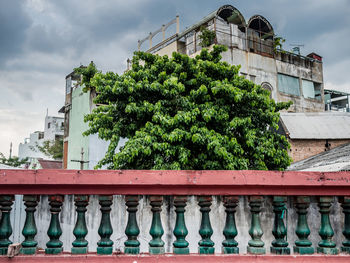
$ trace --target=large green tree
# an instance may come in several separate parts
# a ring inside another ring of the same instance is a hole
[[[111,169],[265,169],[285,169],[291,163],[287,151],[289,145],[286,138],[275,132],[279,118],[279,110],[288,108],[290,103],[277,103],[271,99],[268,91],[239,75],[239,67],[221,61],[221,53],[227,49],[222,46],[215,46],[211,52],[204,48],[194,59],[180,53],[173,53],[172,57],[155,55],[143,52],[135,52],[130,70],[121,75],[110,72],[105,73],[97,72],[89,81],[89,86],[96,88],[97,96],[94,103],[102,104],[85,117],[85,121],[89,122],[89,130],[85,132],[86,135],[98,133],[99,137],[111,141],[106,155],[99,163],[98,168],[105,164]],[[121,137],[129,138],[124,147],[116,154],[118,142]]]

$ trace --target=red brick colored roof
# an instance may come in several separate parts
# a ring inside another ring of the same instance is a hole
[[[63,169],[63,166],[62,161],[57,161],[38,159],[40,160],[38,160],[40,164],[42,169]]]

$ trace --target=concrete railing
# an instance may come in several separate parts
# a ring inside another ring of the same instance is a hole
[[[131,170],[117,171],[41,170],[0,170],[0,208],[1,212],[0,233],[0,262],[10,261],[21,262],[67,262],[74,261],[107,262],[111,261],[128,262],[296,262],[350,262],[350,178],[350,172],[325,173],[315,172],[237,171],[153,171]],[[12,243],[12,222],[10,214],[13,207],[14,195],[23,195],[25,211],[22,229],[22,240],[17,245]],[[86,219],[87,212],[97,206],[98,201],[101,212],[94,210],[93,215],[99,221],[91,224]],[[61,236],[67,234],[76,237],[69,248],[62,243]],[[99,233],[96,250],[92,248],[92,240],[87,238],[88,232]],[[75,203],[75,209],[64,210],[69,198]],[[67,223],[64,215],[68,213],[74,220],[73,224]],[[43,200],[49,203],[50,211],[43,209]],[[115,245],[124,237],[121,232],[125,232],[125,242],[120,246]],[[49,226],[45,225],[43,218],[48,218]],[[122,237],[112,236],[113,230]],[[119,203],[118,210],[114,205],[115,201]],[[20,252],[16,256],[15,247]],[[149,232],[149,237],[143,238]]]

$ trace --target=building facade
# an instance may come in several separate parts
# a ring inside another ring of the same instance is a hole
[[[222,60],[234,65],[241,65],[240,74],[254,82],[271,91],[272,98],[279,102],[286,101],[293,101],[293,104],[288,111],[293,112],[317,112],[324,111],[324,99],[323,76],[322,57],[314,53],[304,57],[297,53],[293,53],[278,49],[276,45],[277,40],[272,26],[267,19],[260,15],[252,16],[247,22],[238,9],[230,5],[225,5],[216,10],[182,32],[176,34],[151,47],[147,51],[155,54],[171,56],[172,52],[179,52],[193,57],[197,55],[202,48],[201,43],[201,28],[205,27],[215,32],[215,38],[212,43],[228,46],[228,50],[222,54]],[[157,35],[151,32],[150,37]],[[163,31],[158,30],[159,33]]]

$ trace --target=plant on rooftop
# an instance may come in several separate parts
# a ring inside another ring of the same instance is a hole
[[[74,69],[74,73],[78,75],[81,75],[82,77],[81,81],[79,81],[78,85],[83,85],[83,91],[86,92],[92,88],[91,84],[90,83],[91,78],[97,73],[98,73],[96,66],[92,60],[89,65],[86,67],[87,66],[82,66],[75,68]]]
[[[102,105],[94,109],[92,113],[85,116],[85,121],[89,122],[89,128],[85,135],[98,133],[99,137],[110,142],[108,150],[103,160],[97,166],[107,165],[109,169],[278,169],[284,169],[291,163],[287,153],[289,145],[285,137],[274,132],[279,119],[279,110],[288,108],[291,103],[277,103],[269,97],[269,92],[238,74],[239,67],[220,61],[220,55],[226,48],[222,46],[214,46],[211,52],[204,48],[197,57],[193,58],[174,52],[171,58],[142,52],[135,52],[130,70],[121,75],[112,72],[98,73],[91,79],[90,85],[96,88],[98,94],[94,102]],[[129,138],[124,147],[116,154],[118,142],[120,137]]]
[[[283,37],[277,36],[275,36],[274,39],[274,51],[277,52],[277,50],[284,52],[283,48],[282,47],[283,43],[286,41]]]
[[[203,47],[209,47],[212,43],[213,45],[214,40],[216,36],[216,34],[215,32],[210,30],[206,27],[205,26],[201,26],[200,29],[200,33],[199,37],[200,41],[199,45]]]

